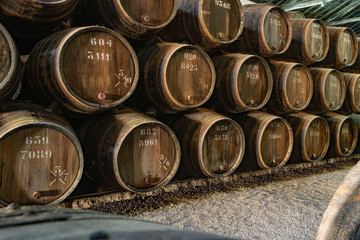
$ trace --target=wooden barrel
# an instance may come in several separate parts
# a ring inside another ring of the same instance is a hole
[[[123,189],[135,192],[145,192],[154,190],[163,187],[172,179],[176,172],[180,163],[181,152],[179,143],[175,135],[171,129],[164,124],[154,119],[130,109],[123,109],[116,114],[99,117],[89,121],[80,128],[79,132],[80,138],[84,147],[85,163],[85,171],[88,177],[89,177],[106,188],[113,189]]]
[[[242,32],[244,25],[244,19],[242,6],[240,0],[223,0],[219,1],[207,0],[179,0],[179,8],[175,19],[163,30],[158,34],[163,40],[171,42],[188,42],[209,50],[220,47],[233,42],[239,37]]]
[[[343,113],[344,114],[359,113],[360,111],[360,74],[347,73],[343,73],[344,81],[345,79],[346,89],[346,95],[344,103],[340,109],[339,112]]]
[[[324,60],[328,53],[329,49],[329,34],[325,23],[318,19],[292,19],[290,20],[292,27],[292,38],[291,43],[287,51],[280,55],[274,57],[278,59],[302,63],[308,65]]]
[[[348,116],[346,116],[331,112],[322,115],[327,121],[330,127],[330,135],[331,133],[329,150],[325,157],[339,157],[350,156],[353,152],[357,144],[358,138],[358,128],[354,120]]]
[[[48,104],[53,101],[57,101],[64,107],[71,111],[81,113],[94,113],[106,110],[122,103],[134,92],[138,79],[138,63],[136,55],[130,44],[119,34],[114,31],[103,27],[91,26],[92,27],[73,28],[57,32],[37,44],[31,53],[27,63],[27,77],[28,83],[33,93],[42,103],[46,102]]]
[[[351,66],[355,63],[358,55],[358,46],[356,34],[351,28],[343,27],[327,27],[330,37],[330,44],[329,51],[327,57],[323,61],[318,63],[317,66],[328,67],[333,67],[339,69]]]
[[[357,129],[358,135],[359,136],[360,136],[360,114],[349,114],[351,115],[346,115],[349,117],[354,120],[354,121],[356,124],[358,131]],[[360,148],[359,137],[358,138],[358,144],[357,142],[356,147],[353,153],[355,154],[359,154],[360,152]]]
[[[323,159],[328,151],[330,140],[330,129],[328,124],[324,118],[314,115],[301,112],[285,114],[284,117],[290,124],[292,128],[294,135],[294,148],[291,156],[289,162],[317,162]]]
[[[21,77],[21,66],[19,54],[16,46],[12,38],[6,29],[0,23],[0,84],[0,101],[5,100],[12,98],[18,89]]]
[[[14,110],[0,113],[0,120],[1,124],[0,131],[0,153],[1,157],[0,164],[0,204],[4,206],[14,202],[24,205],[37,205],[41,204],[54,205],[66,199],[75,188],[79,182],[82,175],[83,167],[83,155],[80,143],[75,133],[67,122],[62,118],[58,116],[38,110]]]
[[[288,11],[287,14],[290,19],[304,19],[306,18],[304,14],[302,12],[298,11]]]
[[[233,52],[237,52],[255,54],[265,57],[270,57],[277,54],[280,54],[286,51],[290,45],[292,37],[292,28],[287,14],[279,7],[269,5],[259,4],[260,5],[244,5],[244,30],[242,35],[233,43],[227,48]]]
[[[213,97],[210,102],[212,108],[222,112],[236,113],[259,109],[263,107],[269,100],[273,87],[273,80],[271,71],[267,63],[263,58],[254,55],[234,54],[225,54],[213,58],[216,71],[216,85]]]
[[[301,64],[297,63],[293,63],[277,61],[270,61],[270,66],[272,70],[274,82],[273,90],[267,106],[272,112],[277,113],[300,111],[306,108],[309,104],[313,94],[313,81],[312,76],[309,69],[305,66]]]
[[[79,0],[61,0],[57,1],[51,0],[38,1],[30,0],[13,0],[9,1],[1,1],[0,8],[0,19],[2,24],[6,27],[13,37],[17,40],[18,46],[22,51],[24,53],[28,53],[38,40],[39,40],[47,35],[62,22],[67,21],[77,5]]]
[[[339,110],[343,104],[345,99],[346,90],[345,83],[344,79],[341,73],[335,69],[321,68],[310,68],[313,77],[314,83],[314,91],[312,99],[309,105],[305,110],[314,113],[322,113],[326,112]]]
[[[245,138],[242,128],[234,121],[229,118],[214,112],[204,109],[199,109],[197,112],[185,114],[172,124],[172,128],[179,139],[182,150],[182,159],[179,171],[182,175],[198,177],[204,176],[211,177],[221,177],[226,176],[234,172],[242,161],[245,149]]]
[[[290,124],[283,118],[262,112],[258,111],[248,113],[235,116],[234,117],[244,131],[246,142],[246,149],[244,159],[239,167],[243,168],[247,168],[278,169],[285,165],[291,154],[293,147],[293,133]]]
[[[351,69],[355,70],[350,72],[356,72],[360,74],[360,37],[357,37],[357,41],[358,51],[357,57],[355,62],[351,67],[350,65],[349,69]],[[348,67],[347,69],[346,67],[346,71],[348,71]]]
[[[95,0],[91,1],[81,1],[77,10],[72,20],[72,25],[83,26],[102,23],[124,35],[133,39],[144,39],[148,38],[169,24],[175,16],[178,8],[178,0],[115,0]]]
[[[206,102],[212,94],[215,86],[215,69],[210,57],[201,49],[192,45],[171,43],[161,43],[155,45],[149,46],[137,52],[140,66],[140,74],[139,85],[131,99],[130,104],[138,108],[145,110],[154,106],[161,111],[167,113],[174,113],[198,107]]]

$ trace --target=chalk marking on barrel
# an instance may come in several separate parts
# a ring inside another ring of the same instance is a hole
[[[60,182],[64,185],[66,185],[66,177],[69,173],[65,172],[68,170],[64,169],[65,170],[61,171],[61,166],[55,166],[56,171],[51,171],[50,169],[50,173],[56,178],[49,184],[50,186],[56,182]],[[63,179],[60,178],[63,177]]]
[[[161,156],[160,154],[160,159],[158,161],[160,165],[159,164],[158,173],[163,167],[166,171],[167,170],[169,169],[165,166],[170,166],[170,160],[169,162],[167,157],[166,157],[162,154]]]

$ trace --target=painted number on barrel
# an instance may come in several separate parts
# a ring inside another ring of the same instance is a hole
[[[295,83],[302,84],[303,83],[303,79],[300,72],[296,70],[294,70],[294,76],[295,74],[294,81]]]
[[[23,160],[45,159],[49,159],[51,158],[53,154],[51,150],[23,150],[19,152],[20,154],[20,158]],[[45,145],[49,144],[49,138],[46,136],[29,136],[25,138],[25,145],[30,146],[37,145],[37,146],[41,145]]]
[[[229,140],[229,136],[227,132],[228,132],[229,128],[229,126],[227,125],[218,125],[216,128],[216,132],[226,132],[224,133],[219,133],[214,135],[214,141],[225,141]]]
[[[159,165],[159,170],[165,169],[163,170],[168,170],[168,168],[169,168],[171,164],[167,157],[165,155],[161,154],[160,157],[159,161],[158,159]]]
[[[230,3],[226,3],[225,1],[221,0],[215,0],[215,6],[221,7],[229,10],[231,9],[231,7]]]
[[[185,54],[184,52],[184,59],[187,60],[186,62],[182,62],[181,65],[181,69],[185,70],[194,71],[198,71],[198,66],[196,62],[195,62],[197,59],[197,55],[195,54],[186,52]],[[190,64],[188,61],[191,61]]]
[[[89,50],[87,52],[89,61],[90,60],[109,61],[110,61],[110,52]],[[91,38],[90,40],[90,44],[93,46],[102,47],[109,46],[107,47],[111,48],[113,44],[111,39],[107,40],[106,40],[102,38],[99,39],[95,38]]]
[[[259,78],[259,65],[258,63],[256,64],[249,64],[248,71],[246,73],[246,78],[250,80],[250,84],[253,85],[256,83]]]
[[[66,184],[68,174],[66,169],[62,169],[61,166],[56,166],[54,170],[50,170],[50,176],[52,177],[52,181],[50,182],[49,186],[53,185],[54,183],[58,183],[58,182],[64,185]]]
[[[107,40],[101,38],[99,39],[95,38],[91,38],[90,41],[91,45],[96,46],[103,46],[108,45],[106,46],[112,47],[112,41],[111,39]]]
[[[52,156],[52,151],[50,150],[30,150],[26,151],[20,151],[21,157],[22,160],[26,160],[26,159],[30,160],[41,159],[50,159]]]
[[[141,147],[146,147],[157,146],[158,144],[158,139],[155,137],[147,139],[139,140],[138,146]],[[143,136],[149,137],[154,136],[156,136],[157,129],[155,128],[145,128],[140,130],[140,135]]]
[[[314,31],[312,35],[313,38],[321,40],[322,38],[322,34],[317,34],[316,32],[320,31],[320,24],[316,23],[313,23]]]
[[[280,13],[276,12],[273,12],[270,18],[270,24],[275,26],[279,26],[283,25],[281,23],[280,17],[281,19]]]
[[[120,69],[119,68],[118,73],[115,73],[115,77],[119,80],[118,81],[115,85],[114,87],[117,87],[122,84],[125,88],[129,88],[132,84],[132,78],[124,73],[124,70]]]
[[[29,136],[31,137],[26,137],[25,141],[26,145],[33,145],[48,144],[49,142],[49,140],[47,136]]]
[[[320,124],[319,122],[315,122],[311,124],[312,128],[312,130],[310,132],[310,136],[313,137],[319,137],[320,135]]]
[[[271,133],[273,134],[269,134],[269,139],[275,140],[277,139],[281,139],[282,137],[282,135],[278,133]],[[270,122],[270,126],[273,128],[278,128],[280,127],[280,123],[276,122],[272,122],[271,124]]]

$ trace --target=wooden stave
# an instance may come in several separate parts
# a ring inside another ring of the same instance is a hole
[[[214,93],[210,102],[213,108],[217,109],[218,111],[230,113],[234,114],[254,110],[258,110],[265,106],[268,102],[270,98],[273,87],[273,75],[267,61],[265,61],[261,56],[243,54],[237,53],[226,53],[226,54],[215,57],[213,59],[214,64],[216,72],[216,83]],[[256,59],[260,61],[263,65],[266,70],[268,77],[268,90],[266,95],[262,103],[255,107],[248,104],[243,101],[239,95],[238,86],[238,82],[239,80],[238,75],[243,64],[247,61],[252,59]],[[229,84],[230,88],[227,87]]]
[[[323,68],[313,67],[309,68],[314,80],[314,91],[313,96],[308,107],[304,110],[310,113],[317,114],[339,110],[343,104],[345,100],[345,96],[346,92],[344,79],[342,75],[339,71],[335,69]],[[336,73],[339,77],[341,83],[342,89],[341,99],[340,100],[339,105],[332,109],[326,102],[325,95],[325,83],[328,76],[331,72]]]
[[[133,106],[146,111],[149,109],[154,107],[161,112],[168,114],[173,114],[199,107],[209,100],[214,90],[216,77],[215,68],[209,55],[201,49],[193,45],[173,43],[159,43],[157,44],[148,46],[142,49],[137,49],[137,55],[139,60],[140,70],[140,74],[139,83],[134,93],[127,103]],[[166,81],[166,68],[173,54],[178,51],[187,48],[194,49],[200,53],[206,60],[211,70],[211,84],[210,89],[206,97],[200,102],[196,104],[184,104],[175,99],[168,89]]]
[[[290,158],[289,162],[318,162],[322,160],[325,156],[329,148],[330,140],[330,128],[326,120],[319,116],[302,112],[293,113],[287,114],[283,116],[290,124],[293,130],[294,134],[294,146],[292,154]],[[321,154],[314,159],[310,158],[313,156],[309,156],[305,148],[306,134],[312,122],[320,118],[322,122],[325,123],[327,134],[324,134],[328,137],[324,148]]]
[[[95,1],[89,1],[85,3],[85,0],[80,0],[79,6],[75,15],[71,21],[73,26],[86,26],[84,25],[103,23],[108,27],[119,32],[123,35],[132,39],[137,40],[145,40],[152,37],[152,35],[160,31],[165,27],[172,22],[176,15],[178,8],[179,0],[170,0],[174,2],[174,8],[170,17],[167,21],[160,25],[156,26],[150,26],[139,22],[132,18],[125,10],[119,1],[107,0],[105,4],[103,0]],[[86,17],[80,17],[80,15],[84,15]]]
[[[201,14],[201,8],[204,0],[197,1],[189,0],[179,0],[179,8],[176,16],[172,22],[164,29],[160,31],[159,36],[162,40],[172,42],[187,42],[198,46],[206,50],[210,51],[224,46],[233,43],[242,34],[244,26],[244,22],[243,7],[240,0],[235,0],[237,5],[239,9],[240,17],[240,23],[239,28],[235,36],[231,40],[227,41],[223,41],[216,39],[211,35],[209,31],[206,27]]]
[[[0,121],[4,123],[0,129],[0,138],[2,139],[17,130],[21,130],[25,127],[45,127],[56,130],[63,134],[70,139],[76,148],[79,156],[79,168],[75,179],[71,187],[58,198],[55,200],[46,204],[46,205],[53,206],[60,203],[66,199],[75,189],[80,182],[83,174],[84,164],[84,160],[82,147],[78,138],[75,132],[68,122],[62,117],[48,112],[44,112],[43,107],[36,105],[29,105],[20,103],[22,104],[8,105],[3,105],[1,109],[0,116]],[[9,204],[0,198],[0,206],[6,206]],[[24,106],[26,106],[26,111],[24,107]]]
[[[244,168],[257,169],[259,168],[264,169],[278,169],[282,167],[287,163],[290,158],[293,147],[294,138],[293,137],[293,133],[290,124],[284,119],[278,116],[258,111],[254,111],[249,113],[233,116],[233,119],[241,126],[244,131],[246,142],[246,149],[244,158],[248,161],[243,160],[240,168],[246,167]],[[287,128],[289,139],[289,147],[284,158],[281,163],[274,167],[272,167],[266,164],[261,156],[261,148],[260,150],[262,135],[267,126],[274,120],[279,120],[283,122]]]
[[[310,65],[319,62],[323,61],[327,56],[330,46],[330,39],[328,31],[325,23],[318,19],[290,19],[292,27],[292,39],[289,48],[283,53],[279,55],[274,56],[275,59],[283,60],[295,62],[299,62],[305,65]],[[318,23],[325,30],[326,34],[325,44],[322,58],[314,59],[314,57],[309,54],[309,50],[307,46],[307,42],[313,37],[307,35],[308,30],[312,23]]]
[[[176,173],[180,164],[181,152],[181,147],[174,132],[168,126],[157,120],[141,113],[136,110],[126,108],[118,111],[114,114],[100,116],[86,121],[78,130],[79,137],[84,147],[85,162],[84,167],[84,174],[86,177],[108,189],[115,190],[123,190],[142,193],[149,192],[160,189],[169,183]],[[176,153],[174,165],[171,171],[161,183],[155,186],[148,188],[137,188],[126,183],[118,171],[119,168],[117,160],[121,145],[127,136],[137,127],[145,124],[157,124],[166,130],[172,138],[175,147]],[[115,135],[109,137],[109,133],[115,133],[119,133]],[[116,117],[116,127],[114,124],[113,117]],[[114,150],[108,150],[112,145]],[[93,142],[91,139],[97,139]],[[95,158],[90,156],[97,156]],[[99,133],[101,136],[99,139]]]
[[[279,7],[267,4],[250,4],[248,5],[244,5],[244,28],[243,32],[239,38],[233,43],[229,45],[226,49],[232,52],[237,52],[250,54],[254,54],[258,55],[262,57],[272,57],[272,56],[284,53],[289,47],[291,42],[292,34],[292,29],[289,18],[284,10]],[[287,40],[285,45],[283,49],[279,52],[272,50],[266,43],[265,36],[258,33],[263,33],[263,23],[265,19],[267,13],[274,9],[281,12],[284,17],[286,22],[288,22],[287,26],[288,30]],[[261,19],[255,23],[248,21],[245,21],[248,19]],[[255,26],[250,25],[254,24]]]
[[[88,27],[84,27],[72,28],[54,33],[41,41],[35,46],[31,53],[27,62],[26,70],[27,80],[30,89],[33,94],[40,102],[50,104],[54,101],[58,102],[68,110],[72,112],[83,114],[89,114],[101,112],[117,106],[127,100],[135,90],[139,75],[139,69],[137,57],[130,44],[119,34],[107,28],[98,26],[90,26]],[[69,42],[77,36],[92,31],[104,32],[112,34],[122,41],[132,55],[134,63],[135,71],[134,83],[128,93],[122,98],[110,104],[102,105],[89,102],[76,95],[68,86],[61,70],[63,54]],[[56,53],[49,57],[43,54],[45,53],[49,54],[52,50]],[[35,88],[33,85],[31,81],[35,81]]]
[[[301,111],[308,107],[311,101],[313,94],[314,86],[312,76],[309,69],[305,65],[298,63],[294,63],[277,61],[269,61],[270,66],[273,74],[274,83],[274,87],[270,98],[267,104],[271,112],[279,114],[289,112]],[[299,107],[294,106],[289,102],[288,95],[286,92],[286,80],[289,75],[291,70],[296,67],[303,67],[303,68],[308,76],[310,89],[308,89],[310,93],[303,106]]]
[[[16,45],[14,41],[5,27],[1,24],[0,25],[0,32],[4,35],[5,39],[4,39],[8,44],[10,48],[10,52],[11,58],[10,62],[11,64],[10,68],[6,76],[0,85],[0,101],[3,101],[16,98],[17,94],[17,92],[21,87],[21,83],[20,85],[22,74],[22,72],[20,58],[18,50]]]
[[[326,57],[323,61],[317,63],[316,65],[322,67],[333,67],[339,69],[345,68],[347,67],[351,67],[356,61],[358,53],[358,48],[356,33],[351,28],[343,27],[326,27],[328,28],[330,43],[329,47],[329,51]],[[354,53],[352,59],[347,63],[345,63],[343,59],[339,59],[340,51],[341,47],[339,47],[340,39],[341,34],[345,31],[348,31],[350,34],[355,44],[354,49]]]
[[[358,139],[358,132],[354,130],[354,136],[352,144],[350,148],[347,153],[344,153],[340,148],[339,138],[340,132],[342,126],[345,121],[350,120],[352,125],[353,129],[358,129],[358,128],[354,120],[348,116],[343,115],[332,112],[328,112],[328,113],[322,115],[322,117],[324,117],[328,123],[330,127],[330,143],[328,152],[325,157],[346,157],[351,155],[354,151],[356,147]]]
[[[179,175],[195,177],[224,177],[233,173],[239,166],[244,157],[245,149],[245,138],[244,133],[240,125],[230,118],[207,109],[198,109],[191,113],[187,113],[178,117],[170,125],[179,139],[182,151],[182,158],[179,170]],[[209,130],[217,123],[225,120],[232,124],[237,128],[240,138],[241,147],[237,156],[234,164],[226,171],[222,173],[215,173],[206,168],[202,154],[202,149],[205,137]]]

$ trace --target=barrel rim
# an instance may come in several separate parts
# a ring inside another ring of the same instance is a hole
[[[12,127],[11,131],[6,132],[7,129],[3,129],[6,125],[0,126],[0,140],[8,136],[16,130],[25,129],[29,127],[40,126],[45,126],[52,129],[56,130],[68,137],[74,145],[77,151],[78,155],[79,166],[78,168],[77,175],[74,180],[71,186],[61,195],[57,199],[46,204],[46,205],[53,206],[65,200],[75,189],[79,183],[83,173],[84,165],[84,160],[82,148],[79,140],[74,132],[67,126],[62,126],[54,122],[38,122],[32,119],[28,119],[33,121],[31,122],[17,122],[17,125]],[[5,206],[9,204],[0,198],[0,205]]]
[[[125,16],[126,16],[131,25],[133,25],[136,27],[140,27],[148,29],[153,31],[160,30],[168,25],[175,17],[177,13],[178,9],[178,1],[180,0],[171,0],[174,1],[174,5],[173,10],[168,20],[162,24],[155,26],[153,26],[147,25],[137,21],[127,13],[123,6],[121,2],[121,0],[114,0],[116,1],[112,1],[116,9],[120,12]],[[102,1],[104,0],[100,0]]]
[[[199,20],[199,24],[204,33],[205,38],[209,41],[217,44],[218,46],[217,47],[224,45],[230,44],[236,41],[240,36],[243,31],[244,27],[244,18],[243,7],[240,0],[235,0],[236,5],[239,10],[240,16],[240,21],[239,28],[234,38],[228,41],[223,41],[216,38],[212,35],[206,26],[204,20],[202,12],[204,0],[200,0],[198,3],[198,7],[199,11],[196,12],[198,16],[197,17]]]
[[[242,108],[246,108],[250,110],[257,110],[265,106],[268,102],[271,96],[271,95],[273,88],[273,75],[269,66],[269,65],[265,59],[259,56],[255,55],[239,54],[235,54],[237,55],[231,55],[236,57],[236,60],[234,64],[235,66],[231,71],[230,80],[230,84],[232,88],[231,93],[232,97],[237,105]],[[263,64],[264,67],[268,76],[268,87],[266,95],[262,103],[255,107],[250,106],[246,103],[240,98],[239,83],[241,79],[239,77],[240,70],[241,70],[245,62],[250,60],[252,59],[256,59]],[[236,56],[241,56],[241,58]]]
[[[139,76],[139,65],[137,57],[134,50],[128,41],[122,36],[117,32],[111,29],[105,27],[93,25],[93,26],[80,27],[63,30],[65,34],[58,45],[56,46],[61,50],[56,52],[55,57],[55,75],[56,83],[61,90],[61,94],[65,96],[72,105],[77,109],[85,109],[90,112],[97,112],[112,108],[119,105],[129,98],[135,90],[138,82]],[[88,32],[97,32],[104,32],[114,36],[118,39],[125,45],[129,52],[132,56],[132,60],[134,65],[134,78],[133,83],[127,94],[122,97],[121,99],[116,101],[109,104],[95,104],[88,101],[82,98],[75,93],[70,87],[64,75],[63,71],[60,70],[63,68],[63,63],[64,53],[72,40],[81,35]]]
[[[0,84],[0,89],[4,90],[7,86],[12,84],[11,83],[12,79],[17,75],[17,71],[15,71],[19,68],[20,64],[19,61],[20,61],[18,49],[17,48],[15,42],[12,38],[10,34],[4,26],[0,23],[0,31],[5,38],[4,40],[6,41],[9,46],[10,52],[10,66],[8,74]]]
[[[161,122],[157,120],[143,115],[143,114],[138,113],[146,119],[146,122],[139,122],[126,129],[117,137],[112,157],[113,161],[112,167],[114,174],[115,178],[120,186],[124,189],[133,192],[149,192],[161,188],[170,182],[175,175],[178,169],[180,164],[181,154],[180,144],[174,132],[168,126]],[[173,140],[174,147],[175,153],[175,158],[173,167],[166,177],[158,185],[148,188],[137,188],[130,185],[125,182],[122,177],[119,171],[118,158],[119,153],[123,143],[127,136],[136,128],[145,124],[158,124],[162,128],[166,130]]]
[[[302,49],[303,54],[309,62],[314,63],[323,61],[327,56],[329,51],[330,45],[330,39],[329,32],[328,32],[326,24],[321,20],[319,19],[303,19],[309,22],[304,26],[304,29],[306,29],[306,34],[303,34],[303,40],[302,45],[303,51]],[[325,46],[325,50],[323,53],[322,57],[318,59],[314,59],[313,57],[308,55],[309,51],[310,52],[307,44],[305,43],[307,43],[309,39],[307,38],[312,38],[312,36],[308,36],[307,31],[308,31],[310,27],[314,22],[319,23],[322,27],[324,31],[325,35],[325,41],[324,39]]]
[[[256,151],[256,159],[259,166],[264,169],[278,169],[284,166],[288,161],[291,155],[293,147],[294,138],[292,129],[290,125],[285,119],[275,115],[267,114],[266,113],[266,117],[264,121],[261,121],[257,132],[255,140],[255,144],[259,146],[259,147]],[[284,123],[287,128],[289,135],[289,147],[285,156],[282,162],[278,165],[274,167],[271,167],[266,164],[261,155],[261,151],[262,139],[264,131],[273,120],[280,120]]]
[[[175,43],[171,44],[169,49],[163,57],[163,60],[161,61],[159,77],[160,79],[160,85],[162,88],[161,92],[165,98],[168,102],[167,104],[171,107],[181,111],[190,109],[198,107],[202,105],[209,100],[212,95],[214,91],[215,87],[216,76],[215,67],[211,59],[207,53],[200,48],[193,45],[187,44],[179,44]],[[208,93],[204,99],[197,104],[193,104],[191,105],[187,104],[183,104],[173,97],[167,84],[167,77],[168,66],[173,56],[176,52],[186,48],[196,50],[206,59],[208,64],[211,71],[211,86]],[[146,89],[148,96],[152,96]],[[155,103],[157,101],[152,101]]]
[[[299,111],[303,110],[310,104],[313,94],[313,79],[310,71],[304,64],[298,63],[293,63],[289,62],[284,64],[285,69],[282,74],[280,74],[279,80],[280,87],[279,85],[280,90],[282,93],[279,97],[284,96],[281,101],[287,103],[284,107],[288,108],[293,111]],[[297,107],[293,105],[290,103],[287,91],[287,83],[288,77],[290,73],[295,67],[301,67],[307,75],[309,80],[308,82],[310,85],[310,89],[309,96],[305,103],[301,107]]]
[[[301,147],[301,154],[303,159],[309,162],[318,162],[322,160],[325,156],[328,150],[330,142],[330,129],[329,125],[325,119],[319,116],[311,114],[306,114],[306,115],[303,120],[307,120],[309,121],[304,121],[302,125],[306,131],[301,131],[301,138],[300,136],[301,142],[301,146],[304,146],[305,146],[306,142],[306,136],[309,129],[309,127],[313,121],[319,119],[326,127],[327,136],[327,140],[325,144],[325,147],[320,155],[315,159],[311,159],[308,155],[305,148]]]
[[[208,177],[223,177],[231,174],[238,168],[242,161],[244,156],[245,150],[245,138],[243,130],[239,124],[235,121],[229,118],[219,114],[210,112],[211,116],[206,119],[208,119],[205,126],[201,125],[198,135],[193,135],[198,139],[197,143],[197,147],[198,151],[197,156],[197,161],[200,167],[201,172]],[[203,142],[207,135],[209,130],[217,123],[223,121],[227,121],[234,125],[239,131],[241,147],[235,158],[235,164],[229,169],[223,173],[214,173],[208,170],[202,161],[203,157]]]

